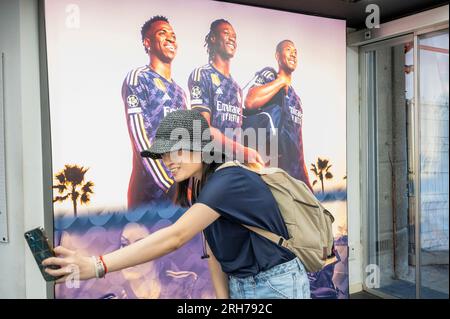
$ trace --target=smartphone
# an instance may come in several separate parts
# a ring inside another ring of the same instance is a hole
[[[42,261],[50,257],[54,257],[55,254],[42,227],[39,227],[26,232],[25,232],[24,236],[38,265],[42,275],[46,281],[53,281],[58,279],[62,277],[55,277],[51,275],[44,271],[44,266],[42,265]],[[54,265],[48,267],[52,269],[58,269],[61,267]]]

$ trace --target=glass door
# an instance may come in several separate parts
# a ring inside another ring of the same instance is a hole
[[[448,30],[420,35],[412,34],[362,47],[360,51],[361,89],[361,128],[362,204],[364,208],[362,237],[365,254],[364,279],[363,285],[366,290],[383,297],[398,298],[448,298],[448,215]]]
[[[362,137],[366,137],[362,153],[365,177],[362,191],[366,200],[367,213],[363,215],[364,238],[366,257],[366,278],[365,287],[384,297],[415,298],[415,269],[411,267],[414,251],[415,218],[413,206],[412,170],[413,156],[411,145],[413,136],[411,123],[414,100],[414,39],[413,34],[365,47],[361,51],[361,66],[363,82],[363,100],[361,112],[364,121]]]
[[[418,150],[420,161],[420,205],[420,255],[419,268],[420,288],[418,292],[421,298],[449,298],[449,153],[449,29],[418,36],[418,80],[419,114],[420,128],[419,132],[420,146]]]

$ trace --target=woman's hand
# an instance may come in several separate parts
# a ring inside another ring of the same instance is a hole
[[[56,283],[61,283],[65,282],[68,277],[71,276],[71,278],[77,277],[80,280],[85,280],[95,278],[95,266],[92,257],[84,256],[80,255],[74,251],[65,248],[61,246],[59,246],[54,249],[55,254],[59,257],[51,257],[46,259],[41,263],[45,266],[55,265],[62,268],[56,269],[45,268],[45,271],[49,274],[56,277],[63,276],[63,277],[57,280]]]

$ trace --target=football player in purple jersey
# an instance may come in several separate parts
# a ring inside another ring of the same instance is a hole
[[[211,24],[209,33],[205,36],[205,43],[209,56],[209,63],[194,70],[189,77],[188,85],[191,99],[191,108],[200,112],[206,119],[211,127],[211,133],[215,140],[226,150],[233,151],[236,157],[243,159],[248,163],[256,163],[264,165],[262,158],[256,150],[242,145],[236,136],[230,136],[226,134],[226,129],[240,129],[242,125],[242,106],[243,98],[241,88],[231,76],[231,60],[234,56],[237,48],[236,33],[232,25],[227,21],[223,19],[218,19]]]
[[[133,166],[128,191],[128,209],[159,200],[170,199],[172,191],[173,178],[170,172],[161,161],[141,157],[140,152],[149,148],[153,141],[156,130],[161,120],[170,112],[180,109],[186,109],[186,97],[182,88],[175,83],[171,76],[171,64],[177,53],[177,42],[175,33],[167,18],[162,16],[154,16],[143,24],[141,31],[142,41],[145,51],[149,57],[148,64],[130,71],[123,82],[122,94],[126,115],[129,134],[132,143],[133,155]]]
[[[278,72],[271,67],[267,67],[256,73],[254,77],[246,87],[248,90],[244,101],[245,109],[244,128],[252,127],[257,131],[258,128],[266,128],[266,142],[274,138],[270,135],[275,135],[278,143],[278,167],[284,169],[292,176],[304,182],[312,190],[307,171],[304,158],[302,130],[303,112],[301,101],[291,84],[292,78],[292,74],[296,69],[298,61],[297,49],[291,40],[283,40],[277,45],[275,57],[278,63]]]

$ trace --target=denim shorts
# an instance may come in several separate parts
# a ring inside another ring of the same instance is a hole
[[[298,258],[292,260],[275,266],[254,276],[241,277],[229,276],[229,295],[231,299],[310,299],[310,290],[309,281],[304,266]]]

